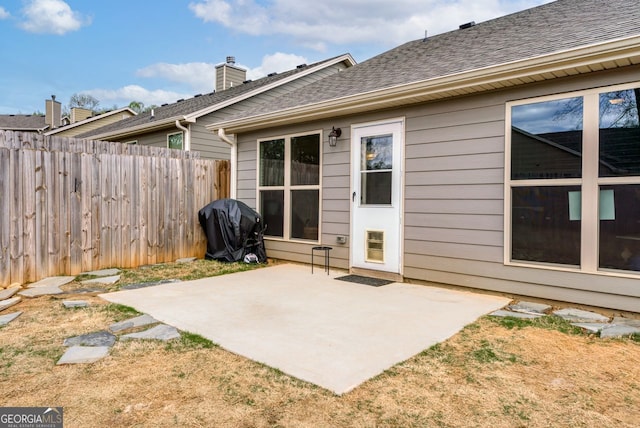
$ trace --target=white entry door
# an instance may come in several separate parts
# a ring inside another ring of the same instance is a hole
[[[373,124],[357,125],[352,126],[352,186],[351,193],[352,211],[351,234],[351,267],[376,270],[394,273],[401,273],[401,258],[402,228],[401,210],[402,200],[402,176],[403,120],[398,120]]]

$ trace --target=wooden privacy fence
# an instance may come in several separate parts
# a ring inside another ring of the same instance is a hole
[[[196,218],[198,210],[213,200],[229,196],[229,162],[199,159],[199,153],[144,146],[43,136],[38,134],[0,131],[0,285],[5,286],[13,282],[28,283],[53,275],[74,275],[87,271],[109,267],[130,267],[172,261],[184,257],[203,257],[207,241]]]

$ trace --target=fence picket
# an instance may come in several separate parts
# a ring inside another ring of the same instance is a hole
[[[204,255],[206,240],[197,219],[197,211],[211,201],[228,195],[228,161],[202,160],[198,153],[176,151],[145,146],[123,147],[115,143],[79,140],[0,130],[0,287],[15,282],[28,283],[53,275],[68,275],[111,266],[132,267],[177,259],[183,257]]]

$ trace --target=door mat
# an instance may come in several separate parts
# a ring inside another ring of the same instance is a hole
[[[394,281],[376,278],[362,276],[360,275],[345,275],[347,276],[337,277],[334,279],[366,285],[377,287],[387,285],[393,283]]]

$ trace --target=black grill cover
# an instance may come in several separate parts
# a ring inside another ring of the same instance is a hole
[[[260,264],[267,261],[263,238],[264,229],[261,215],[242,202],[232,199],[221,199],[212,202],[200,210],[198,214],[199,220],[208,241],[205,258],[221,261],[233,262],[243,260],[245,255],[251,253],[256,255]]]

